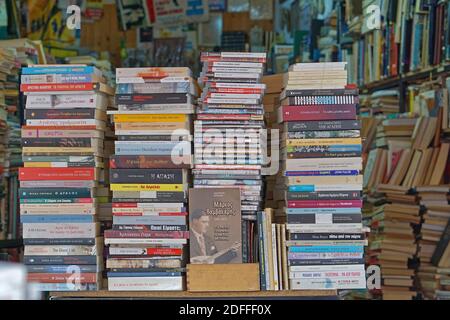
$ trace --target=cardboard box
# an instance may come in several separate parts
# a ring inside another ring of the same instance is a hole
[[[260,287],[259,264],[213,264],[209,265],[199,264],[187,264],[187,290],[191,292],[247,292],[260,291]]]

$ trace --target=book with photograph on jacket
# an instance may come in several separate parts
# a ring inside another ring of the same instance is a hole
[[[197,188],[190,190],[189,196],[190,214],[190,262],[193,264],[217,264],[242,263],[242,244],[241,207],[240,190],[232,188]]]

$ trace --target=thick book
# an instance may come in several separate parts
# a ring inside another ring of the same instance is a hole
[[[191,234],[190,235],[190,256],[192,264],[219,264],[242,263],[242,248],[241,193],[239,189],[233,188],[210,188],[206,189],[202,188],[190,189],[189,197],[190,211],[189,217]]]
[[[316,106],[310,107],[288,106],[281,106],[279,109],[279,123],[285,122],[298,121],[307,121],[330,120],[356,120],[357,115],[356,112],[356,106],[351,105],[349,106]]]

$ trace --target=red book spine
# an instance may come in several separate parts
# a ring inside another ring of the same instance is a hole
[[[283,121],[308,121],[331,120],[356,120],[356,106],[319,106],[309,107],[287,106],[283,106],[281,110],[282,116]]]
[[[32,282],[53,283],[63,283],[69,280],[75,281],[79,281],[81,283],[97,283],[97,273],[82,273],[78,275],[70,273],[63,273],[59,274],[49,273],[28,273],[28,281]]]
[[[129,231],[109,230],[105,230],[104,235],[105,238],[144,238],[167,239],[189,239],[189,231]]]
[[[57,180],[67,180],[71,181],[80,180],[87,181],[91,180],[95,180],[95,168],[19,168],[19,181],[34,181]]]
[[[147,255],[163,256],[182,255],[183,253],[183,249],[175,248],[147,248]]]
[[[32,92],[53,91],[91,91],[95,89],[95,84],[91,83],[72,83],[68,84],[21,84],[21,91],[26,92]]]
[[[209,89],[209,93],[207,96],[207,97],[211,97],[211,93],[228,93],[233,94],[231,93],[238,94],[259,94],[263,93],[263,90],[259,89],[243,88],[219,88],[215,87]]]
[[[347,201],[331,200],[311,201],[288,201],[288,207],[291,208],[362,208],[362,200],[351,200]]]

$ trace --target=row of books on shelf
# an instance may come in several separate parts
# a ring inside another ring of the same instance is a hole
[[[357,24],[361,26],[353,40],[353,44],[342,49],[343,59],[349,63],[350,82],[361,86],[387,78],[390,78],[444,64],[450,62],[450,31],[449,27],[450,11],[448,1],[435,1],[427,2],[423,1],[407,0],[391,1],[366,1],[362,6],[362,13],[372,12],[367,8],[371,5],[378,5],[382,19],[379,24],[374,21],[374,16],[369,14],[359,17]],[[350,1],[345,1],[349,9],[346,16],[351,16],[350,12],[356,5]],[[356,30],[350,22],[350,30]],[[361,12],[361,8],[356,8],[357,12]]]

